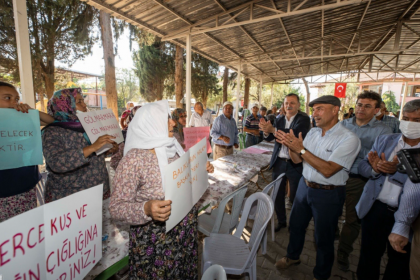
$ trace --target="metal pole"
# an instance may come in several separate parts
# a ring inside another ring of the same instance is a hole
[[[261,107],[262,91],[263,87],[263,83],[262,74],[260,77],[260,85],[259,100],[259,107]]]
[[[273,89],[274,81],[271,86],[271,97],[270,108],[272,108],[273,104]]]
[[[191,116],[191,35],[188,34],[186,37],[186,101],[187,121],[187,127],[189,127],[189,123]]]
[[[236,122],[238,121],[239,103],[240,89],[240,85],[241,67],[241,60],[239,60],[237,80],[237,87],[236,96],[235,113],[235,120]]]
[[[403,115],[403,108],[405,104],[405,100],[408,92],[408,82],[405,82],[404,92],[403,95],[401,103],[401,108],[400,113],[399,120],[401,120]]]
[[[25,0],[13,0],[14,19],[16,32],[17,54],[18,58],[20,79],[21,84],[22,100],[25,104],[26,103],[33,108],[35,108],[35,101],[33,83],[31,56],[29,39],[27,9]]]

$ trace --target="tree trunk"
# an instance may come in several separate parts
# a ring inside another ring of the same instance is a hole
[[[306,89],[306,112],[309,116],[309,108],[310,96],[310,92],[309,88],[308,83],[305,78],[302,78],[303,81]]]
[[[43,75],[42,75],[44,80],[46,93],[47,94],[47,98],[49,99],[53,96],[55,88],[54,87],[54,73],[50,74],[51,73],[43,73]]]
[[[250,79],[248,78],[246,78],[245,81],[244,98],[244,105],[248,105],[249,107],[249,97],[250,83]]]
[[[111,28],[110,15],[103,11],[100,11],[100,16],[99,18],[101,30],[101,35],[104,54],[105,68],[105,82],[107,103],[107,107],[112,109],[113,112],[117,119],[119,118],[118,109],[118,98],[116,86],[115,63],[115,57],[114,52],[112,32]]]
[[[182,104],[181,101],[183,97],[183,81],[182,77],[183,67],[183,48],[177,45],[176,47],[175,64],[175,86],[176,104],[176,108],[182,108]]]
[[[223,98],[222,103],[226,102],[227,100],[227,96],[228,80],[229,68],[225,67],[223,78]]]
[[[203,107],[205,110],[207,107],[208,93],[208,89],[206,89],[208,88],[204,89],[202,101]]]

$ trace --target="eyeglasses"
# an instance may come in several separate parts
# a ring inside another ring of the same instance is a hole
[[[369,104],[363,105],[362,103],[358,103],[357,102],[356,107],[360,109],[362,108],[367,109],[372,109],[373,107],[373,106]]]
[[[186,118],[188,116],[184,115],[180,115],[179,118]]]

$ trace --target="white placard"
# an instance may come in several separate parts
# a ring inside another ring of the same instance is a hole
[[[15,217],[4,222],[0,223],[0,275],[5,279],[17,279],[76,280],[83,279],[87,274],[102,257],[102,202],[103,186],[99,185],[29,211]]]
[[[177,160],[164,167],[165,200],[172,200],[171,210],[171,214],[166,222],[166,232],[168,232],[180,222],[188,213],[205,192],[208,187],[208,177],[206,169],[207,156],[206,151],[206,138],[203,139]]]
[[[116,118],[111,109],[104,109],[106,110],[92,111],[84,113],[77,113],[77,117],[78,117],[90,140],[92,144],[101,136],[106,135],[111,135],[115,137],[114,141],[118,144],[124,141],[124,139],[120,127]],[[112,148],[112,144],[106,144],[100,149],[95,153],[98,155]]]

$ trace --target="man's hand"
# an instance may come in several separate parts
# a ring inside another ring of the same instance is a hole
[[[235,143],[234,146],[236,149],[239,147],[237,143]]]
[[[260,136],[260,132],[258,130],[254,130],[256,131],[253,131],[253,135],[259,137]]]
[[[223,141],[227,144],[230,142],[230,138],[222,135],[222,136],[219,137],[219,139]]]
[[[206,165],[206,169],[208,173],[213,173],[214,171],[214,166],[209,162],[207,162]]]
[[[292,129],[290,129],[290,133],[286,133],[280,130],[275,133],[276,141],[281,144],[286,146],[292,151],[299,154],[303,148],[304,150],[302,133],[299,133],[299,138],[295,137]]]
[[[393,160],[391,161],[387,161],[385,158],[384,152],[383,154],[382,152],[381,158],[382,159],[378,162],[377,167],[380,172],[389,174],[393,174],[397,172],[397,166],[399,162],[397,156],[394,156]]]
[[[376,151],[372,152],[372,151],[368,153],[368,160],[370,164],[371,165],[373,170],[377,173],[381,173],[378,169],[377,164],[379,163],[380,159]]]
[[[266,134],[273,133],[275,132],[275,128],[273,126],[270,121],[265,121],[265,119],[263,118],[261,118],[259,123],[259,127],[260,131],[262,131]]]
[[[400,253],[406,253],[406,251],[402,249],[407,245],[408,241],[408,238],[405,237],[394,233],[391,233],[388,238],[391,245],[394,250]]]

